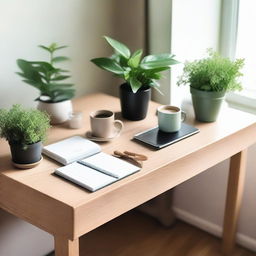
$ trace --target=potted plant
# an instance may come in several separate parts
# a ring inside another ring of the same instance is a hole
[[[27,61],[23,59],[18,59],[17,64],[21,71],[16,73],[22,77],[24,82],[29,84],[36,88],[40,91],[40,96],[35,100],[39,101],[38,109],[46,111],[49,115],[51,119],[51,124],[56,124],[64,122],[69,118],[69,115],[72,111],[72,104],[70,99],[74,96],[73,84],[69,83],[65,83],[62,81],[71,77],[65,73],[69,72],[68,71],[55,66],[56,63],[68,60],[68,58],[64,56],[55,56],[55,52],[59,50],[68,47],[66,46],[59,46],[55,42],[48,46],[40,45],[38,46],[49,53],[49,62],[41,61]]]
[[[151,86],[159,91],[160,84],[156,81],[161,78],[161,72],[170,69],[171,65],[179,63],[174,59],[174,55],[168,53],[155,55],[149,55],[142,58],[143,51],[140,49],[136,51],[132,54],[128,47],[122,43],[109,37],[105,36],[106,40],[115,52],[111,57],[97,58],[90,60],[99,67],[105,70],[113,73],[117,76],[125,80],[125,82],[120,87],[120,96],[122,115],[125,118],[131,120],[141,120],[145,118],[147,113],[148,105],[151,95]]]
[[[244,59],[237,59],[233,62],[228,58],[223,57],[211,49],[208,49],[208,56],[200,60],[196,60],[191,62],[186,62],[181,77],[179,78],[178,85],[185,84],[189,84],[196,119],[203,122],[213,122],[217,119],[220,108],[225,96],[226,92],[243,89],[238,79],[242,74],[240,71],[244,64]]]
[[[9,143],[14,164],[22,164],[20,165],[37,163],[41,159],[42,143],[46,137],[46,130],[50,127],[49,122],[49,118],[47,114],[38,110],[34,109],[25,110],[19,105],[13,105],[10,110],[0,109],[0,137],[6,139]]]

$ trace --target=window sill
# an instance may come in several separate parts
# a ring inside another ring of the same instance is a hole
[[[256,91],[254,90],[245,90],[241,93],[231,93],[227,94],[226,99],[226,100],[231,108],[232,107],[241,110],[254,114],[256,114]]]

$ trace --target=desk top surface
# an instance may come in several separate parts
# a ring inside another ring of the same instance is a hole
[[[200,123],[195,121],[192,117],[188,118],[187,122],[200,129],[199,133],[160,150],[155,150],[138,143],[132,141],[133,135],[137,133],[153,127],[157,125],[156,109],[159,104],[151,102],[148,115],[145,120],[133,122],[125,120],[125,127],[120,137],[110,142],[100,144],[103,152],[112,154],[114,150],[122,151],[126,150],[144,154],[148,156],[149,160],[145,162],[141,171],[133,175],[93,193],[91,193],[84,189],[53,175],[54,169],[61,165],[44,156],[43,162],[35,168],[27,170],[18,170],[13,167],[10,160],[10,153],[8,143],[2,139],[0,142],[0,173],[5,177],[16,181],[45,195],[74,208],[87,203],[122,186],[154,171],[186,156],[207,146],[239,132],[246,128],[253,126],[256,132],[256,117],[252,115],[233,109],[228,109],[222,112],[217,122],[211,123]],[[83,128],[76,130],[68,129],[65,124],[52,127],[50,130],[47,142],[49,144],[74,135],[79,135],[83,136],[90,128],[89,117],[89,112],[101,109],[108,109],[116,112],[120,112],[120,106],[119,99],[105,94],[93,94],[73,100],[74,109],[78,111],[83,111],[84,117],[84,124]]]

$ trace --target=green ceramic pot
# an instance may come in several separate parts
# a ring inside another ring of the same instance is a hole
[[[194,88],[190,87],[190,91],[192,96],[192,100],[195,113],[195,116],[196,120],[203,122],[212,122],[216,121],[223,101],[225,97],[225,91],[217,92],[210,92],[198,90]]]

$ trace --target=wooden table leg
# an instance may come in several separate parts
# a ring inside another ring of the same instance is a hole
[[[55,244],[55,256],[79,256],[79,239],[74,240],[72,241],[67,239],[63,237],[54,236]]]
[[[239,214],[243,192],[244,181],[246,166],[247,154],[247,150],[244,150],[231,157],[230,164],[227,193],[226,198],[226,204],[224,220],[223,229],[222,253],[222,254],[226,256],[232,255],[232,251],[234,247],[235,243],[236,235],[237,222]]]

